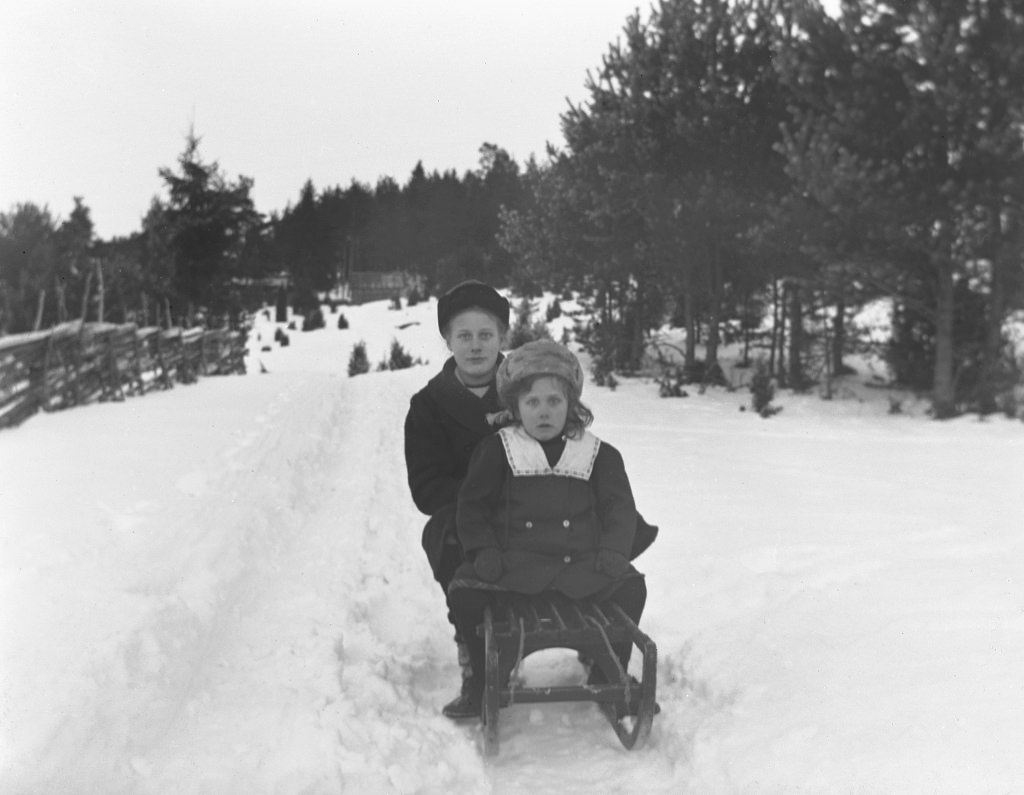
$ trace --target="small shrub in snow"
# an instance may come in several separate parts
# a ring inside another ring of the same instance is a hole
[[[349,322],[343,312],[338,315],[337,328],[343,330],[349,328]]]
[[[326,324],[322,309],[319,306],[304,315],[302,329],[305,332],[314,330],[324,328]]]
[[[891,415],[895,415],[902,414],[903,399],[892,396],[888,396],[889,409],[888,413]]]
[[[369,372],[370,365],[366,349],[366,342],[361,340],[353,346],[348,363],[348,374],[350,377]]]
[[[674,397],[688,397],[688,393],[683,389],[684,377],[683,369],[679,367],[664,367],[661,378],[657,382],[659,386],[659,396],[663,398]]]
[[[422,298],[417,288],[414,287],[409,290],[406,301],[408,307],[416,306],[422,299]]]
[[[557,298],[552,301],[552,303],[547,307],[546,314],[546,319],[548,323],[562,316],[562,308]]]
[[[279,327],[275,330],[275,340],[283,347],[287,347],[290,343],[290,338],[288,334]]]
[[[414,362],[412,357],[397,340],[393,340],[391,346],[388,359],[382,363],[381,369],[395,370],[406,369],[412,366]]]
[[[389,309],[397,311],[402,309],[402,304],[400,295],[396,295],[392,297]]]

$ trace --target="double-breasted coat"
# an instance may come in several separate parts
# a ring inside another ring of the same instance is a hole
[[[554,474],[564,467],[569,448],[563,439],[543,444],[530,438],[518,425],[501,432],[510,435],[492,434],[478,444],[458,497],[457,533],[470,562],[479,550],[490,547],[500,549],[503,573],[495,583],[482,583],[471,562],[463,563],[456,572],[452,587],[492,587],[530,594],[555,589],[574,599],[591,596],[613,585],[619,579],[594,569],[599,549],[613,550],[628,558],[632,555],[638,519],[629,480],[619,451],[586,432],[585,443],[597,445],[588,473]],[[535,445],[545,456],[534,460],[548,463],[546,474],[543,466],[528,474],[515,474],[510,463],[509,439],[520,445]],[[623,577],[641,576],[631,564]]]

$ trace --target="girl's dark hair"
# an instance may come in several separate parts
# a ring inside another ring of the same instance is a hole
[[[562,387],[568,403],[566,422],[564,432],[568,438],[580,438],[584,430],[595,420],[592,411],[575,396],[568,382],[560,376],[543,373],[539,373],[521,379],[510,384],[508,388],[499,395],[499,402],[520,421],[517,415],[518,399],[523,393],[528,392],[539,378],[548,377],[555,379]]]

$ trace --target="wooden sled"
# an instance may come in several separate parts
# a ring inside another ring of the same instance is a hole
[[[535,596],[503,593],[497,606],[486,608],[484,622],[478,629],[485,642],[485,676],[482,713],[485,756],[497,755],[499,748],[499,713],[501,708],[516,704],[568,701],[594,701],[614,728],[623,746],[631,750],[642,747],[650,733],[655,712],[657,651],[655,643],[613,602],[597,604],[589,600],[572,600],[557,594],[546,593]],[[535,651],[557,647],[574,649],[600,669],[607,684],[587,684],[551,687],[520,687],[510,684],[510,676],[524,658]],[[642,679],[639,683],[625,672],[612,650],[612,644],[629,641],[643,653]]]

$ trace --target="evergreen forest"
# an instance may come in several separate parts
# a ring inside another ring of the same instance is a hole
[[[669,323],[685,329],[684,378],[714,380],[721,345],[739,340],[767,354],[770,374],[786,387],[806,388],[819,372],[840,373],[858,337],[852,321],[862,307],[883,297],[892,305],[892,335],[883,352],[898,383],[930,395],[934,417],[997,410],[1022,385],[1021,362],[1007,335],[1007,322],[1024,304],[1024,0],[842,0],[830,16],[816,0],[661,0],[625,20],[621,33],[585,76],[586,99],[561,114],[562,143],[521,164],[497,143],[483,142],[475,171],[428,172],[417,162],[405,177],[381,176],[375,185],[318,186],[309,178],[288,206],[265,216],[250,198],[254,177],[228,175],[202,151],[195,131],[158,171],[165,189],[142,212],[141,228],[126,238],[97,239],[86,197],[75,197],[66,219],[28,201],[0,212],[0,334],[18,334],[77,319],[147,325],[234,324],[285,289],[293,307],[314,307],[351,272],[405,272],[435,295],[465,278],[476,278],[525,296],[571,292],[589,303],[599,321],[587,330],[589,343],[609,371],[636,372],[655,330]]]

